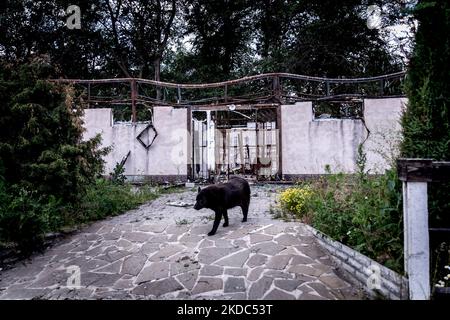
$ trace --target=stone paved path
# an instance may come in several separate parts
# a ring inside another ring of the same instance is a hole
[[[315,242],[312,235],[301,224],[272,219],[268,208],[274,203],[276,194],[273,186],[252,187],[252,196],[248,222],[242,224],[240,207],[229,211],[230,224],[228,228],[219,227],[218,232],[212,237],[205,236],[212,226],[213,213],[206,209],[199,211],[193,209],[166,205],[170,201],[182,201],[193,203],[195,199],[195,192],[189,191],[165,195],[154,201],[122,215],[98,222],[71,236],[29,261],[18,264],[15,268],[0,272],[0,299],[357,299],[363,296],[336,274],[330,259]],[[80,287],[67,286],[71,268],[80,270]]]

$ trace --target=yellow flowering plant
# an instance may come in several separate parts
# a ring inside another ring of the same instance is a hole
[[[307,203],[311,198],[313,194],[312,189],[308,186],[303,187],[297,187],[289,188],[283,191],[280,195],[279,199],[282,210],[295,214],[301,217],[306,213],[306,207]]]

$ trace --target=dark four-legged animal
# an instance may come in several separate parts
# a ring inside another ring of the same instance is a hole
[[[215,217],[212,230],[208,234],[209,237],[215,234],[218,228],[222,215],[224,218],[224,222],[223,227],[227,227],[229,224],[227,210],[237,206],[240,206],[242,210],[243,216],[242,222],[246,222],[247,218],[250,201],[250,188],[248,183],[245,179],[237,177],[233,177],[226,183],[211,185],[203,189],[199,188],[194,209],[199,210],[203,208],[207,208],[213,210],[215,213]]]

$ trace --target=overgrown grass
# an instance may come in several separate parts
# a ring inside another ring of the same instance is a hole
[[[110,216],[116,215],[125,211],[135,208],[148,201],[156,199],[159,195],[155,189],[151,189],[145,186],[138,189],[133,188],[133,186],[129,184],[115,184],[103,179],[99,179],[94,185],[88,188],[86,195],[80,205],[80,215],[75,222],[82,221],[82,222],[101,219]]]
[[[0,245],[16,248],[25,254],[34,250],[41,243],[46,233],[59,231],[92,221],[102,219],[109,216],[113,216],[134,208],[146,202],[157,198],[160,194],[159,189],[146,186],[136,188],[129,184],[116,183],[103,179],[99,179],[93,184],[88,186],[86,192],[78,203],[74,205],[68,205],[53,197],[44,200],[23,187],[18,190],[7,190],[0,179]]]
[[[300,183],[295,189],[308,191],[289,192],[293,195],[300,194],[308,197],[298,197],[299,205],[290,203],[291,210],[296,216],[332,238],[349,246],[394,270],[402,273],[403,267],[403,249],[401,195],[398,181],[395,171],[390,170],[383,175],[375,176],[370,176],[366,174],[351,175],[337,174],[330,174],[318,180]],[[282,194],[280,198],[282,208],[286,211],[285,201]]]

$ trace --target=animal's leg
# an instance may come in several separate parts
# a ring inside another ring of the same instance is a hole
[[[227,227],[229,224],[228,216],[227,211],[228,210],[224,210],[223,214],[225,222],[224,221],[223,227]]]
[[[222,210],[218,209],[220,210],[215,211],[215,217],[212,230],[208,233],[208,236],[211,236],[215,234],[219,225],[221,218],[222,214]]]
[[[249,207],[249,201],[245,203],[241,206],[243,214],[243,218],[242,222],[246,222],[247,220],[248,211]]]

